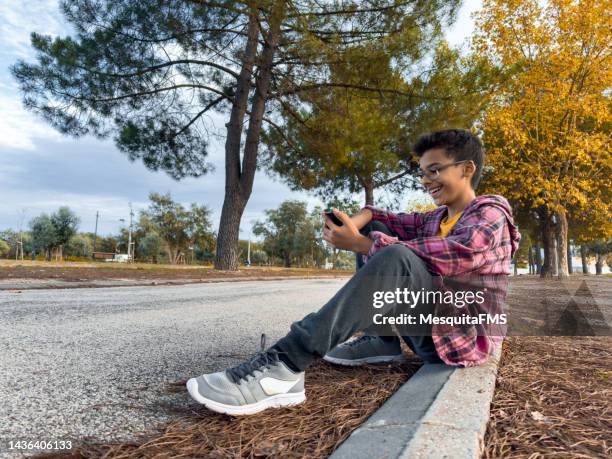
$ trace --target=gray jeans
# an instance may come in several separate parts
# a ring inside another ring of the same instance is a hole
[[[373,310],[373,296],[375,291],[394,291],[398,288],[411,290],[432,289],[432,276],[428,271],[424,263],[410,248],[395,243],[382,249],[366,263],[361,265],[351,279],[318,311],[309,314],[299,321],[293,323],[288,334],[277,342],[274,347],[284,353],[297,368],[304,370],[316,359],[322,357],[337,345],[345,341],[358,331],[373,331],[372,312],[378,312],[384,315],[397,312],[399,304],[394,303],[386,304],[377,311]],[[402,336],[407,345],[424,361],[430,363],[438,363],[442,362],[437,353],[430,332],[419,336]],[[361,230],[363,235],[374,229],[391,234],[387,227],[379,222],[372,222]],[[377,325],[376,334],[397,337],[391,329],[384,331]],[[419,312],[429,312],[420,307]]]

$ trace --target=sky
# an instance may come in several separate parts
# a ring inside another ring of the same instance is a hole
[[[94,231],[96,212],[99,212],[98,234],[106,235],[116,233],[124,224],[119,219],[129,219],[129,202],[136,211],[147,208],[149,192],[170,192],[175,200],[187,205],[194,202],[208,206],[212,211],[213,228],[217,231],[224,194],[223,139],[211,142],[208,159],[215,165],[215,171],[203,177],[175,181],[164,173],[150,171],[139,162],[131,162],[115,146],[111,140],[101,140],[91,137],[76,139],[62,135],[49,126],[45,122],[23,108],[18,86],[8,68],[19,59],[33,61],[29,35],[32,31],[53,36],[67,36],[71,31],[59,11],[58,0],[1,0],[0,5],[0,229],[27,229],[29,220],[43,212],[51,213],[61,206],[68,205],[81,218],[80,231]],[[264,219],[264,210],[277,208],[282,201],[292,199],[307,201],[309,210],[316,204],[324,205],[314,194],[292,191],[279,180],[267,176],[264,171],[257,171],[255,178],[253,192],[244,213],[241,224],[241,238],[252,238],[251,227],[254,221]],[[471,33],[474,26],[471,14],[481,7],[481,0],[465,0],[456,22],[446,33],[447,39],[452,45],[461,45]],[[223,126],[224,121],[218,117],[211,117],[215,127]],[[405,201],[412,198],[413,194],[407,193]],[[362,203],[362,195],[354,196]]]

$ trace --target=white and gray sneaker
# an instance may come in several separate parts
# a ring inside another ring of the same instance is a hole
[[[406,360],[401,348],[399,338],[392,340],[383,340],[378,336],[364,335],[356,338],[352,338],[345,342],[340,344],[326,354],[323,359],[331,363],[348,366],[356,366],[365,364],[376,363],[399,362]]]
[[[305,372],[295,373],[278,358],[278,351],[271,349],[265,352],[265,333],[261,336],[261,351],[249,360],[227,370],[210,374],[205,374],[188,380],[186,384],[188,392],[193,399],[213,411],[236,416],[254,414],[269,408],[297,405],[306,400],[304,386]]]

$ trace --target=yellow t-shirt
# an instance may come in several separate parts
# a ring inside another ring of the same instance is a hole
[[[446,219],[449,217],[446,217],[442,220],[440,224],[440,228],[437,234],[437,236],[446,237],[451,230],[452,228],[460,218],[463,213],[463,211],[462,211],[449,220]]]

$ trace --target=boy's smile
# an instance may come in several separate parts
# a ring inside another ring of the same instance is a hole
[[[474,169],[472,162],[458,162],[448,156],[443,148],[437,148],[426,151],[421,157],[419,162],[421,170],[425,173],[422,178],[422,183],[431,195],[436,205],[440,206],[446,204],[449,208],[449,218],[462,211],[471,201],[475,197],[475,193],[471,186],[470,182]],[[440,169],[437,174],[433,171]]]

